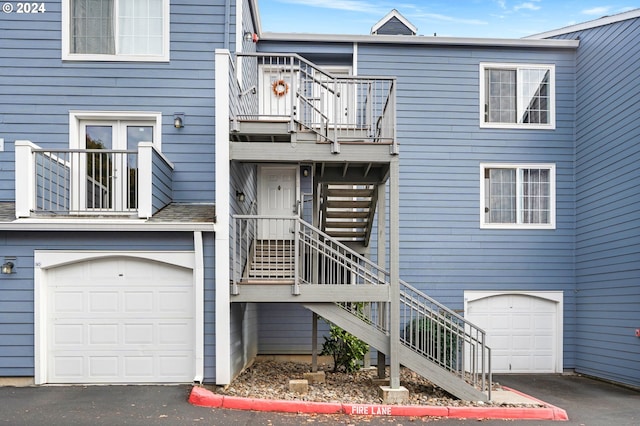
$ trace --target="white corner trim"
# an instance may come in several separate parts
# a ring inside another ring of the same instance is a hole
[[[194,383],[202,383],[204,379],[204,284],[204,257],[203,238],[201,230],[194,232],[194,282],[195,304],[194,308],[195,320],[195,372]]]
[[[34,374],[35,384],[45,384],[48,376],[47,367],[47,327],[46,323],[48,302],[47,297],[47,270],[57,267],[84,261],[114,257],[130,257],[156,261],[195,270],[195,259],[194,252],[180,251],[161,252],[157,251],[87,251],[73,250],[69,251],[47,250],[34,250]],[[196,291],[196,302],[198,297]]]
[[[564,353],[563,349],[564,305],[563,301],[564,295],[564,291],[464,291],[464,315],[467,316],[468,308],[468,303],[486,298],[497,296],[512,295],[520,295],[534,297],[554,302],[556,306],[556,340],[555,344],[556,348],[556,366],[555,364],[556,373],[563,373],[563,359]]]
[[[216,383],[222,385],[231,383],[231,336],[230,313],[230,290],[229,286],[230,278],[230,233],[229,229],[230,213],[230,158],[229,135],[229,66],[230,55],[228,50],[216,49],[215,54],[215,107],[217,112],[215,118],[215,172],[216,214],[217,218],[215,238],[215,339],[216,361]]]

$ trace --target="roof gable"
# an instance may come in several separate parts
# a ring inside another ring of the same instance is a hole
[[[395,9],[393,9],[384,17],[371,28],[371,34],[401,35],[417,35],[417,28]]]

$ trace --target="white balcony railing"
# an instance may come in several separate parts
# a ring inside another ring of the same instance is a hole
[[[122,215],[147,218],[170,200],[160,200],[154,193],[156,187],[167,188],[167,182],[153,182],[152,175],[166,176],[170,182],[173,166],[162,155],[156,151],[151,143],[142,142],[136,150],[63,149],[47,150],[28,141],[16,141],[16,217],[31,217],[36,215]],[[168,169],[169,173],[153,173],[158,166]]]
[[[397,153],[395,95],[395,78],[389,77],[335,75],[295,54],[240,53],[236,57],[237,63],[230,62],[229,71],[230,115],[232,130],[238,128],[238,122],[249,120],[283,120],[290,121],[292,129],[299,127],[314,132],[325,142],[331,143],[333,152],[339,152],[339,144],[353,142],[383,144],[391,144],[391,153]]]

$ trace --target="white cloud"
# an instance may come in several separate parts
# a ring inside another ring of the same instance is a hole
[[[601,7],[596,7],[589,9],[584,10],[583,9],[582,14],[591,15],[599,15],[597,16],[605,15],[608,13],[611,8],[608,6],[603,6]]]
[[[462,24],[473,25],[487,25],[489,22],[477,19],[473,19],[459,18],[451,16],[439,14],[429,13],[412,14],[411,17],[422,18],[429,18],[435,20]]]
[[[533,10],[531,11],[539,10],[540,8],[540,6],[533,4],[535,3],[530,2],[526,2],[518,5],[514,6],[514,11],[517,11],[522,9]]]
[[[279,0],[283,3],[296,4],[306,6],[341,10],[358,12],[379,13],[380,8],[376,5],[368,1],[352,0],[334,0],[330,1],[322,0]]]

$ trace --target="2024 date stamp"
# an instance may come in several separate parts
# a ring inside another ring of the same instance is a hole
[[[46,7],[44,2],[17,2],[13,3],[9,2],[3,2],[2,5],[2,12],[6,14],[16,13],[17,14],[38,14],[46,12]]]

